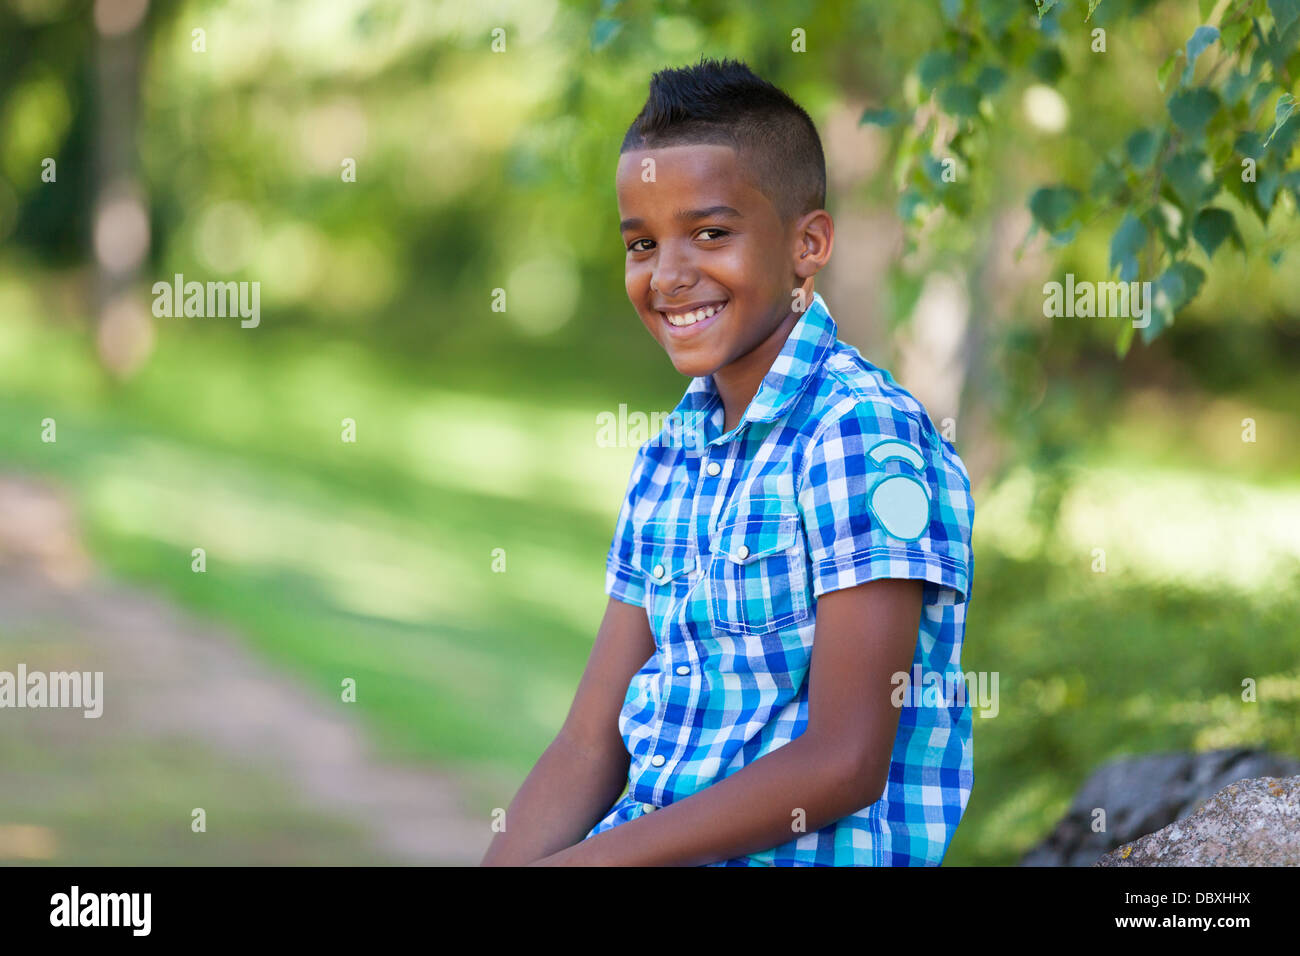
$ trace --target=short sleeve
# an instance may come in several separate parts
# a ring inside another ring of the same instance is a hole
[[[807,537],[815,596],[880,578],[924,579],[926,604],[957,604],[966,602],[971,565],[970,540],[973,510],[967,471],[952,446],[943,441],[925,416],[918,418],[888,404],[859,399],[818,430],[806,451],[798,494],[798,504]]]
[[[633,517],[636,500],[640,492],[641,478],[645,465],[645,445],[636,454],[606,561],[605,591],[608,596],[639,607],[645,607],[646,596],[643,573],[632,564],[635,533]]]

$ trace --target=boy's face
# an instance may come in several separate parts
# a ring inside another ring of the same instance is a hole
[[[734,149],[728,146],[699,144],[628,151],[619,158],[616,185],[622,235],[627,248],[625,274],[626,290],[644,325],[666,351],[678,372],[691,377],[708,376],[742,358],[768,339],[792,312],[792,290],[804,282],[795,275],[800,253],[797,223],[784,223],[772,203],[745,172]]]

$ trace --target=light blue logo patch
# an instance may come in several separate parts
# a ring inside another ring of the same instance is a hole
[[[931,505],[929,491],[923,482],[911,475],[895,474],[882,478],[868,494],[869,507],[880,526],[891,536],[904,540],[918,540],[929,526]],[[868,452],[868,456],[879,465],[893,459],[902,459],[919,471],[924,468],[924,459],[912,446],[902,441],[887,439],[873,446]]]

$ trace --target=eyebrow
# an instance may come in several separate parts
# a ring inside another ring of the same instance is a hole
[[[680,222],[688,222],[720,216],[735,218],[743,218],[740,212],[734,208],[727,205],[716,205],[705,208],[692,210],[678,210],[673,217]],[[637,218],[624,219],[620,224],[620,231],[624,232],[630,229],[641,228],[644,224],[644,220]]]

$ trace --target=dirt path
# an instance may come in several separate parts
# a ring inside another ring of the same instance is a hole
[[[179,741],[275,780],[306,811],[339,820],[361,836],[373,859],[401,863],[477,865],[491,837],[488,819],[470,817],[454,780],[424,767],[395,766],[379,761],[346,703],[333,704],[262,664],[231,634],[197,619],[164,600],[102,579],[81,548],[67,504],[48,488],[31,480],[0,477],[0,668],[14,670],[14,652],[22,647],[33,671],[39,659],[92,660],[104,674],[104,713],[98,720],[87,720],[79,713],[40,711],[39,732],[56,752],[60,735],[76,754],[93,738],[93,746],[147,750],[164,741]],[[0,735],[27,734],[36,723],[33,711],[0,711]],[[58,773],[43,782],[36,768],[36,785],[67,786]],[[107,814],[93,824],[112,829],[118,821]]]

